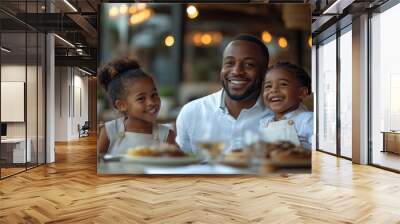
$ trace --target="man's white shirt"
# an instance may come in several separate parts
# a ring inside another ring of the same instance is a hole
[[[236,119],[230,115],[228,109],[225,105],[224,96],[225,98],[225,92],[221,89],[220,91],[192,101],[183,106],[177,118],[176,126],[177,128],[177,133],[176,142],[184,152],[197,152],[199,149],[196,143],[204,139],[217,140],[224,140],[227,145],[226,149],[228,150],[242,148],[244,144],[244,135],[245,131],[252,131],[257,132],[259,127],[260,120],[268,115],[272,116],[272,112],[263,105],[261,96],[258,98],[256,103],[249,109],[242,109],[239,115]]]

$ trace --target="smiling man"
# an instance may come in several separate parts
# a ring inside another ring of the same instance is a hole
[[[244,130],[250,130],[257,131],[261,118],[272,112],[263,106],[260,96],[262,81],[264,75],[268,67],[269,57],[269,53],[267,47],[256,37],[249,35],[240,35],[233,39],[227,46],[224,51],[220,78],[223,89],[217,92],[188,103],[182,109],[177,119],[177,134],[176,141],[179,145],[181,149],[187,152],[196,152],[198,149],[197,143],[204,140],[213,141],[224,141],[227,150],[241,148],[244,143]]]

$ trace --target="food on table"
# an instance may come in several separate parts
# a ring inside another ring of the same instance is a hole
[[[310,151],[298,148],[291,148],[293,149],[279,150],[274,150],[270,152],[270,157],[272,160],[279,161],[283,161],[302,160],[306,160],[311,159],[311,153]]]
[[[244,151],[245,150],[239,149],[235,149],[229,152],[224,155],[224,160],[248,160],[250,157],[249,153]]]
[[[128,150],[128,155],[134,157],[180,157],[189,156],[175,146],[173,145],[163,144],[158,147],[144,146],[139,146]]]
[[[265,141],[262,145],[262,149],[264,156],[264,158],[276,161],[285,161],[300,160],[304,160],[311,159],[311,151],[295,145],[290,142],[284,141],[280,141],[282,142],[272,143],[265,143]]]
[[[201,141],[197,142],[197,144],[200,148],[206,150],[209,154],[214,160],[220,155],[223,150],[225,146],[224,142],[218,141]]]
[[[224,158],[222,162],[224,164],[232,166],[242,167],[250,165],[251,155],[249,152],[242,149],[234,149],[224,155]]]

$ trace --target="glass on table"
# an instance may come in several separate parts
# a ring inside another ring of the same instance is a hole
[[[224,150],[225,146],[225,142],[221,140],[199,140],[201,141],[197,141],[197,145],[200,149],[205,150],[209,157],[209,162],[213,165],[215,165],[219,160],[221,155]]]
[[[260,132],[252,130],[245,130],[243,135],[244,143],[244,149],[248,151],[248,152],[251,156],[251,165],[256,169],[260,164],[263,159],[264,159],[265,155],[263,148],[262,134]]]
[[[206,154],[208,158],[208,162],[212,165],[216,165],[220,159],[221,156],[226,146],[226,141],[222,136],[215,133],[214,134],[215,129],[213,129],[213,124],[214,123],[210,122],[203,127],[203,136],[195,141],[196,144],[199,149]]]

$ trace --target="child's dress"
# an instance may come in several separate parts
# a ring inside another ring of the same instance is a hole
[[[262,139],[269,142],[284,141],[289,141],[296,145],[301,146],[306,149],[311,149],[313,132],[313,113],[306,110],[304,106],[300,105],[298,109],[285,114],[281,120],[277,121],[274,120],[274,115],[263,118],[260,122],[260,131]]]
[[[108,138],[110,142],[109,145],[108,154],[117,155],[122,155],[127,154],[128,149],[133,148],[139,146],[145,146],[158,145],[166,142],[168,135],[170,129],[166,126],[159,124],[154,124],[152,134],[139,133],[133,132],[129,132],[125,131],[124,117],[118,119],[106,122],[105,126],[107,133]]]

